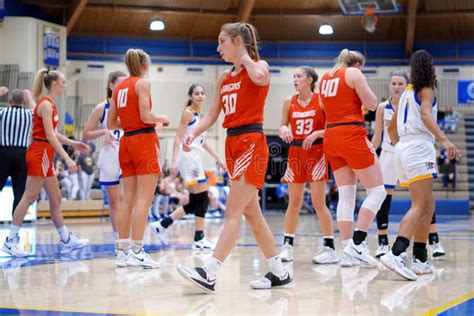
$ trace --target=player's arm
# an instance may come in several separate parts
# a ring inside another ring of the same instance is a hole
[[[435,137],[443,146],[446,149],[449,159],[454,159],[459,156],[459,152],[455,145],[450,142],[447,137],[441,130],[439,126],[436,121],[432,117],[432,112],[433,104],[435,101],[435,92],[433,88],[424,87],[419,93],[419,97],[421,104],[421,119],[423,123],[426,127]]]
[[[365,108],[374,112],[377,108],[377,101],[376,97],[370,88],[365,77],[359,69],[352,67],[346,69],[345,79],[348,85],[356,90],[356,92]]]
[[[149,124],[163,123],[164,126],[166,126],[170,123],[165,115],[156,115],[152,113],[150,101],[151,97],[151,84],[149,80],[145,79],[139,79],[135,85],[135,90],[138,96],[140,118],[144,123]]]
[[[269,84],[270,80],[269,66],[267,62],[263,60],[256,61],[252,60],[248,54],[242,56],[240,60],[243,66],[245,67],[250,78],[253,83],[260,86],[264,86]]]
[[[118,119],[117,110],[115,102],[115,97],[112,97],[109,101],[110,101],[110,105],[108,111],[107,120],[107,124],[108,128],[113,129],[123,129],[120,120]],[[114,96],[115,96],[115,90],[114,92]]]
[[[280,138],[285,142],[287,143],[291,143],[293,139],[293,136],[290,128],[288,127],[289,123],[289,111],[291,103],[291,99],[292,97],[291,96],[286,98],[283,104],[282,111],[280,128],[278,133]]]
[[[399,141],[399,137],[397,129],[397,115],[398,111],[395,111],[394,115],[393,115],[391,120],[387,128],[387,131],[389,135],[392,145],[396,145]]]
[[[203,148],[214,158],[219,166],[225,170],[226,169],[226,165],[224,161],[220,158],[219,154],[209,145],[205,142],[203,144]]]
[[[384,124],[384,117],[385,103],[380,103],[376,111],[375,127],[373,136],[371,141],[374,148],[377,149],[380,145],[382,141],[382,136]]]
[[[96,139],[100,137],[104,136],[109,133],[108,129],[104,129],[96,130],[102,116],[103,116],[105,110],[105,106],[104,102],[96,105],[89,116],[84,128],[83,135],[83,140],[87,141]]]

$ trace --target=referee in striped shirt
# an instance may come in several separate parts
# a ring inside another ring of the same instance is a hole
[[[9,101],[10,105],[0,111],[0,191],[2,190],[9,176],[11,177],[14,196],[12,213],[20,201],[25,190],[27,176],[26,153],[30,140],[32,125],[33,113],[30,107],[33,105],[30,92],[16,89],[11,92]]]

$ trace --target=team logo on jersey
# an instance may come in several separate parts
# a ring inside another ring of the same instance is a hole
[[[293,118],[302,118],[311,117],[316,115],[316,110],[310,110],[312,111],[300,112],[293,112],[292,117]]]
[[[240,89],[241,83],[241,81],[239,81],[239,82],[227,84],[223,86],[222,87],[220,93],[223,94],[223,93],[235,91]]]
[[[428,171],[430,171],[434,170],[434,166],[435,166],[433,162],[428,162],[427,164],[426,162],[426,167]]]

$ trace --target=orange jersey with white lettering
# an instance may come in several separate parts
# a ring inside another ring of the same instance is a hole
[[[357,122],[364,123],[364,118],[362,112],[362,103],[355,90],[347,85],[345,81],[345,73],[347,69],[346,67],[339,69],[332,77],[328,72],[323,75],[321,80],[320,91],[321,99],[323,103],[326,117],[326,124],[340,123],[345,122]]]
[[[264,120],[264,109],[265,101],[270,85],[260,86],[252,82],[245,68],[243,68],[240,72],[234,76],[229,76],[223,80],[220,92],[221,107],[223,110],[225,115],[223,125],[224,128],[232,128],[250,124],[263,124]]]
[[[155,127],[155,124],[147,124],[143,122],[140,116],[139,103],[138,95],[135,90],[135,86],[140,77],[129,77],[119,83],[115,87],[113,96],[117,111],[117,114],[120,120],[124,132],[133,131],[149,127]],[[152,106],[151,97],[150,98],[150,110]]]
[[[301,106],[298,102],[297,95],[293,96],[290,104],[288,116],[290,125],[294,140],[302,140],[314,131],[319,130],[323,130],[325,127],[325,121],[324,114],[321,109],[319,105],[319,96],[317,93],[313,93],[312,98],[310,102],[307,106]]]
[[[33,126],[32,137],[35,139],[47,140],[46,133],[44,127],[42,118],[38,114],[38,106],[36,106],[34,110],[33,121]],[[57,111],[56,106],[53,100],[46,96],[41,98],[37,104],[40,105],[42,102],[47,101],[51,103],[53,108],[52,114],[52,118],[53,128],[56,131],[59,120],[59,117]]]

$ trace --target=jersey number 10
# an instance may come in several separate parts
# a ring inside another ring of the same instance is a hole
[[[336,96],[340,79],[341,78],[336,78],[329,80],[325,80],[322,82],[322,86],[321,93],[326,97],[331,97]]]
[[[121,89],[118,91],[117,102],[117,108],[122,108],[126,107],[127,103],[128,92],[128,88],[124,88],[126,89]]]
[[[238,93],[235,93],[231,94],[222,96],[222,101],[224,108],[224,113],[225,115],[229,115],[234,113],[236,112],[237,94]]]

